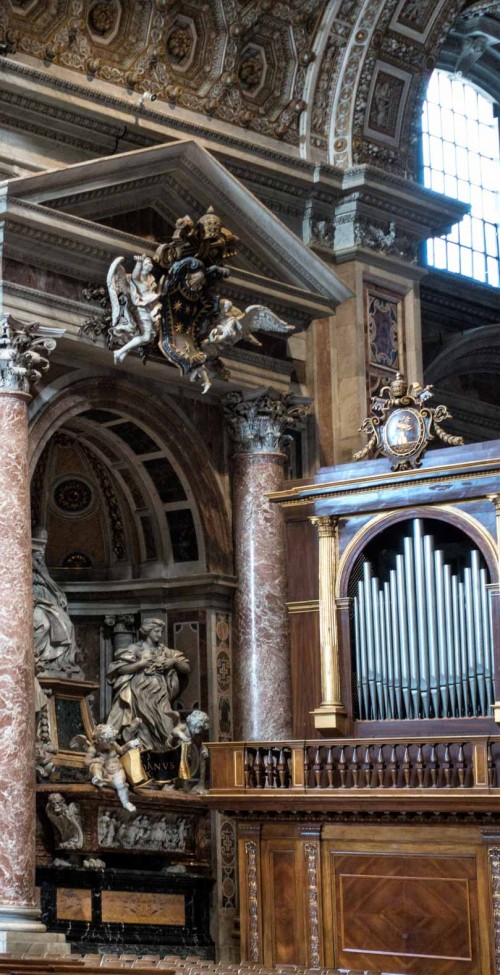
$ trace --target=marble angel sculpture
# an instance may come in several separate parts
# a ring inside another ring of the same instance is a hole
[[[287,335],[294,332],[294,326],[288,324],[263,305],[250,305],[243,311],[237,307],[227,298],[220,298],[218,305],[218,313],[211,318],[212,327],[201,346],[206,358],[205,363],[197,369],[191,377],[201,379],[205,393],[211,385],[211,379],[215,377],[226,378],[225,371],[220,362],[220,355],[241,341],[246,341],[256,346],[262,345],[254,333],[261,332]]]
[[[158,333],[161,308],[158,285],[152,272],[153,264],[151,258],[143,254],[134,256],[135,265],[131,273],[126,273],[123,264],[124,257],[117,257],[110,266],[107,277],[107,284],[111,305],[111,334],[114,347],[119,346],[114,353],[115,363],[122,362],[131,350],[151,343]]]
[[[139,738],[132,738],[123,745],[117,743],[118,732],[114,726],[108,723],[98,725],[94,728],[90,742],[84,735],[76,735],[71,742],[71,747],[77,749],[85,748],[86,752],[85,762],[89,770],[91,782],[99,789],[107,787],[115,790],[124,809],[131,813],[136,813],[136,807],[130,802],[127,778],[121,759],[126,753],[140,746]]]

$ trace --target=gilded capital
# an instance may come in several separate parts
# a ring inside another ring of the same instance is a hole
[[[318,538],[335,537],[338,525],[338,517],[330,515],[326,515],[324,516],[313,516],[309,519],[312,524],[318,528]]]
[[[490,494],[486,496],[488,500],[491,501],[495,508],[497,515],[500,515],[500,494]]]
[[[49,328],[37,324],[18,321],[9,315],[0,318],[0,393],[20,394],[28,396],[32,384],[38,381],[49,366],[48,356],[56,348],[56,339],[64,334],[65,329]]]
[[[298,425],[310,411],[310,403],[306,400],[301,400],[291,395],[283,396],[271,388],[244,392],[231,392],[224,397],[224,411],[235,452],[256,453],[271,453],[282,452],[284,446],[290,438],[289,431]]]

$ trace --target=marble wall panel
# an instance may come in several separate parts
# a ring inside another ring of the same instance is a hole
[[[117,922],[125,924],[164,925],[184,925],[186,920],[185,913],[185,896],[180,894],[167,894],[144,892],[134,892],[133,896],[128,892],[104,890],[101,896],[101,917],[103,922]]]
[[[87,889],[69,888],[61,888],[57,889],[56,902],[56,910],[58,920],[64,920],[92,922],[92,898],[91,891]]]

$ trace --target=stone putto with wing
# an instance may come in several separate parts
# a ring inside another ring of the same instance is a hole
[[[158,348],[165,358],[191,380],[202,383],[203,393],[209,389],[214,378],[227,380],[230,376],[220,360],[224,351],[242,340],[260,346],[255,332],[291,333],[294,329],[265,306],[252,304],[243,311],[234,306],[230,300],[219,295],[213,286],[231,273],[223,263],[235,254],[236,237],[222,225],[221,219],[210,209],[195,223],[188,215],[178,219],[172,238],[165,244],[159,245],[152,259],[145,254],[135,255],[132,272],[126,272],[123,256],[115,258],[108,271],[107,284],[111,306],[111,322],[109,330],[109,345],[114,351],[115,363],[121,362],[136,348],[144,361],[154,348]]]

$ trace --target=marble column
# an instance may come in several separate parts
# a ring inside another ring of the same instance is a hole
[[[54,340],[46,335],[63,334],[63,330],[41,329],[5,317],[0,320],[0,661],[0,791],[2,797],[0,843],[0,950],[12,950],[12,940],[19,944],[19,933],[35,934],[45,931],[34,903],[35,869],[35,735],[32,568],[28,460],[28,405],[30,384],[48,367],[47,355],[55,346]]]
[[[284,520],[280,508],[270,503],[265,495],[282,488],[284,456],[282,448],[286,430],[308,409],[270,390],[258,390],[243,394],[232,393],[225,397],[225,411],[234,445],[233,460],[233,518],[235,565],[238,583],[235,605],[234,693],[235,725],[235,740],[277,740],[290,738],[292,731],[290,654],[288,633],[286,543]]]

